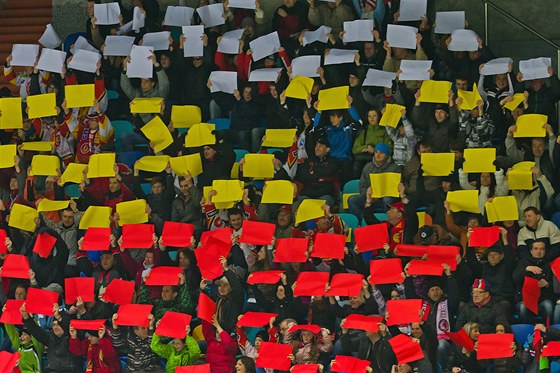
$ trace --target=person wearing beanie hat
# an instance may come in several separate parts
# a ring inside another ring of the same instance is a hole
[[[112,343],[110,338],[105,338],[107,329],[104,325],[97,331],[92,331],[86,334],[87,337],[83,339],[78,338],[77,330],[70,326],[69,331],[70,336],[69,349],[70,353],[77,356],[86,358],[86,373],[93,372],[99,372],[116,373],[121,372],[121,363],[117,352]]]
[[[377,109],[372,108],[367,111],[367,125],[358,131],[352,148],[353,158],[352,168],[353,170],[353,177],[356,179],[360,178],[361,173],[365,165],[370,162],[374,154],[376,145],[382,143],[388,144],[391,148],[393,142],[384,127],[379,125],[379,121],[382,115]]]
[[[271,316],[268,326],[268,330],[261,329],[256,333],[253,345],[249,340],[246,334],[245,327],[236,326],[236,331],[238,342],[238,346],[241,351],[242,355],[251,357],[252,358],[256,358],[257,355],[260,348],[261,342],[266,342],[277,343],[278,341],[277,335],[278,331],[274,325],[276,318]],[[237,318],[241,320],[242,315]]]
[[[18,329],[14,324],[4,324],[6,332],[16,352],[20,353],[19,368],[22,372],[41,372],[41,364],[44,345],[32,335],[27,326]],[[20,307],[20,312],[22,315],[22,319],[30,319],[30,315],[25,311],[25,303]],[[5,310],[5,304],[4,306],[3,313]]]

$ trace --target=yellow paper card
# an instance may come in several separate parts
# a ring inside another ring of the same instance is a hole
[[[348,233],[346,237],[346,243],[350,243],[352,240],[352,228],[348,228]]]
[[[89,165],[84,164],[70,163],[66,168],[61,178],[63,184],[68,182],[73,183],[80,183],[84,178],[83,170]]]
[[[447,197],[446,200],[450,203],[450,208],[452,212],[463,211],[474,213],[480,213],[478,202],[478,190],[460,190],[458,191],[451,191],[447,193]]]
[[[152,113],[161,113],[161,105],[163,101],[163,98],[159,98],[155,97],[156,98],[136,98],[130,102],[130,107],[131,113],[137,113],[141,114]]]
[[[265,134],[265,138],[261,146],[283,148],[287,148],[292,146],[294,142],[294,138],[296,134],[296,129],[266,129]]]
[[[424,176],[447,176],[454,171],[454,165],[455,157],[454,153],[421,153],[421,159],[422,167]]]
[[[346,210],[349,208],[348,201],[348,200],[351,196],[358,195],[358,193],[343,193],[342,197],[343,205],[343,209]]]
[[[167,127],[164,123],[159,116],[155,116],[153,119],[142,127],[141,130],[144,134],[150,141],[151,145],[156,153],[164,150],[173,143],[173,138]]]
[[[304,199],[300,205],[296,213],[296,225],[302,222],[318,218],[324,216],[324,211],[322,207],[326,202],[325,200],[311,199]]]
[[[370,174],[370,180],[372,191],[372,198],[395,197],[399,197],[398,186],[401,180],[401,174],[397,173],[385,172],[387,173]]]
[[[212,202],[214,205],[216,209],[227,209],[232,208],[235,204],[237,202],[230,201],[232,202],[214,202],[212,199]],[[212,186],[206,186],[204,187],[203,188],[203,195],[206,202],[207,204],[209,200],[208,193],[213,189]]]
[[[286,97],[306,100],[311,92],[314,82],[312,78],[301,76],[295,76],[291,81],[286,89]]]
[[[109,228],[111,224],[111,220],[112,208],[103,206],[90,206],[83,214],[79,224],[79,229],[87,229],[91,227],[100,228]]]
[[[46,94],[33,95],[27,96],[26,100],[28,108],[28,116],[30,119],[46,117],[55,116],[57,115],[56,106],[56,93],[48,93]]]
[[[499,197],[494,197],[492,201],[485,204],[487,218],[489,222],[519,220],[519,213],[517,201],[515,196],[503,196]]]
[[[533,190],[533,175],[531,171],[517,170],[513,170],[508,171],[507,175],[508,187],[509,190]]]
[[[449,89],[450,91],[453,83],[446,81],[427,80],[422,82],[420,93],[419,102],[436,103],[442,103],[444,104],[449,102]]]
[[[290,205],[293,203],[294,193],[294,186],[292,182],[285,180],[276,180],[272,181],[267,181],[264,188],[261,203],[271,203],[286,204]]]
[[[339,109],[346,109],[350,108],[347,97],[349,94],[349,86],[342,86],[328,89],[324,89],[319,91],[318,100],[319,101],[318,108],[319,111]]]
[[[217,193],[212,199],[213,203],[229,202],[233,202],[240,201],[243,196],[243,182],[236,180],[214,180],[212,185],[212,189]]]
[[[174,128],[190,128],[192,125],[203,122],[202,121],[201,109],[197,106],[191,105],[178,106],[180,105],[173,105],[171,113],[171,119]]]
[[[142,199],[137,200],[122,202],[116,204],[116,211],[119,216],[118,224],[121,226],[127,224],[140,224],[148,222],[148,214],[146,211],[146,200]]]
[[[65,91],[66,107],[71,108],[90,107],[94,105],[95,97],[95,93],[94,84],[81,84],[77,85],[65,85]]]
[[[0,129],[18,129],[23,127],[22,105],[22,101],[21,97],[9,97],[5,98],[0,98]]]
[[[53,148],[54,144],[54,142],[53,142],[34,141],[36,142],[24,142],[22,145],[22,150],[29,151],[47,152],[51,152]]]
[[[522,93],[518,93],[513,95],[513,98],[511,102],[506,103],[503,107],[511,111],[515,110],[523,101],[524,99],[524,94]]]
[[[420,228],[427,224],[425,224],[426,213],[423,211],[419,211],[418,213],[417,211],[418,221],[419,225],[417,226]]]
[[[523,161],[515,164],[512,168],[513,170],[524,171],[531,171],[532,168],[536,166],[535,165],[536,163],[532,161]]]
[[[516,122],[517,129],[514,133],[514,138],[531,137],[545,137],[546,133],[544,126],[548,120],[548,116],[539,114],[525,114],[520,116],[519,116]]]
[[[185,140],[185,147],[202,147],[200,146],[215,144],[216,140],[215,135],[211,133],[215,130],[215,125],[206,123],[199,123],[192,126],[187,133]]]
[[[91,155],[89,160],[87,176],[88,178],[111,177],[115,177],[114,164],[115,166],[115,153],[102,153],[100,154],[95,154]]]
[[[478,106],[478,101],[483,100],[478,90],[475,82],[473,85],[473,91],[469,91],[459,90],[457,91],[458,97],[462,98],[462,102],[459,106],[459,109],[464,110],[471,110]]]
[[[0,145],[0,169],[6,168],[10,168],[15,166],[15,158],[17,150],[17,148],[16,144],[11,144],[7,145]]]
[[[244,156],[245,162],[243,166],[243,177],[250,177],[258,179],[274,178],[274,166],[273,162],[274,154],[247,154]]]
[[[477,148],[475,149],[464,149],[464,158],[465,160],[462,167],[464,172],[469,173],[495,172],[497,167],[493,164],[496,159],[496,148]]]
[[[194,177],[202,173],[203,171],[200,153],[196,153],[188,155],[179,157],[173,157],[169,159],[170,164],[172,168],[175,173],[182,176],[189,172],[192,177]]]
[[[57,176],[60,169],[60,161],[57,156],[47,155],[35,155],[32,160],[31,167],[32,168],[30,174],[32,176]]]
[[[135,165],[136,169],[150,172],[162,172],[167,166],[170,157],[164,155],[162,156],[145,156],[139,159]]]
[[[402,116],[400,111],[406,108],[402,105],[394,104],[387,104],[385,107],[385,111],[383,114],[379,123],[379,125],[384,126],[388,126],[394,128],[396,128]]]
[[[232,166],[232,168],[230,174],[230,178],[233,179],[239,179],[239,164],[238,162],[234,162]]]
[[[15,228],[23,230],[30,232],[34,232],[36,228],[35,220],[38,216],[38,211],[30,207],[21,204],[13,203],[11,211],[9,217],[9,226]]]
[[[57,211],[62,210],[68,208],[70,200],[62,201],[54,201],[46,198],[42,198],[37,207],[37,211],[39,212],[48,211]]]

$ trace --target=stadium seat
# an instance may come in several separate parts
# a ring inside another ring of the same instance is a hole
[[[229,129],[231,125],[231,120],[228,118],[216,118],[208,121],[208,123],[216,124],[215,125],[215,129],[218,131]]]
[[[107,96],[108,100],[116,100],[120,98],[120,93],[118,91],[112,90],[107,90]]]
[[[551,217],[551,220],[556,226],[560,228],[560,211],[556,211]]]
[[[285,149],[277,148],[268,148],[266,149],[268,154],[273,154],[277,152],[281,152],[281,154],[284,150]]]
[[[550,366],[550,373],[560,373],[560,362],[556,361],[553,361]]]
[[[527,337],[533,333],[534,329],[534,325],[532,324],[513,324],[515,325],[511,325],[515,340],[517,343],[523,346],[527,340]]]
[[[359,193],[359,179],[354,179],[356,180],[351,180],[347,182],[344,184],[342,193],[344,194],[355,193]]]
[[[387,213],[381,213],[377,212],[379,213],[374,213],[374,215],[379,221],[384,222],[382,221],[387,221],[388,215],[387,217]]]
[[[72,199],[75,199],[80,198],[81,194],[79,190],[79,185],[77,184],[69,184],[64,187],[64,192],[65,190],[66,195]]]
[[[234,151],[236,155],[236,162],[239,162],[245,155],[249,153],[247,150],[243,149],[234,149]]]
[[[65,52],[69,52],[71,47],[77,40],[80,36],[87,38],[87,34],[83,32],[76,32],[70,34],[65,38],[63,46]]]
[[[151,184],[152,183],[142,183],[141,186],[142,191],[147,195],[152,193]]]
[[[348,227],[353,229],[358,228],[360,227],[359,222],[356,216],[352,214],[346,213],[340,213],[338,214],[337,214],[345,223]]]
[[[121,137],[125,134],[133,132],[133,126],[130,121],[122,120],[116,120],[111,122],[114,130],[115,147],[117,152],[118,153],[123,151],[121,143]]]
[[[132,169],[134,167],[134,163],[145,155],[146,154],[140,151],[132,151],[130,152],[126,152],[118,153],[116,159],[117,163],[121,163],[125,164]]]

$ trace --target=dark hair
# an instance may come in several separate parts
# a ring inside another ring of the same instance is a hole
[[[342,110],[338,110],[338,109],[336,110],[331,110],[329,113],[329,117],[334,116],[344,117],[344,112]]]
[[[244,214],[243,213],[239,208],[230,208],[227,213],[228,219],[228,221],[230,217],[234,215],[241,215],[243,217]]]
[[[455,74],[455,80],[463,80],[469,82],[470,82],[470,80],[468,76],[466,74],[462,73],[459,73]]]
[[[160,176],[154,176],[150,181],[150,183],[152,186],[157,183],[161,183],[165,188],[165,184],[163,178]],[[183,178],[184,180],[184,177]]]
[[[541,215],[541,213],[539,209],[533,206],[529,206],[523,210],[523,213],[530,212],[532,212],[537,215]]]
[[[237,360],[240,361],[243,365],[247,373],[256,373],[256,367],[254,359],[251,358],[247,356],[242,356]]]
[[[531,243],[531,249],[533,248],[536,243],[540,243],[544,244],[545,250],[545,251],[548,250],[549,243],[548,240],[540,238],[535,240]]]
[[[422,140],[417,142],[415,148],[415,152],[418,154],[420,150],[421,147],[423,146],[428,148],[433,149],[433,145],[430,141],[424,140]]]

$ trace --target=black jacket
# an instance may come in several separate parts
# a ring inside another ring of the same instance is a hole
[[[305,160],[303,164],[298,166],[296,177],[296,180],[301,182],[303,184],[303,188],[299,194],[314,198],[317,198],[326,195],[335,196],[340,166],[337,159],[328,155],[320,159],[320,158],[314,156]]]
[[[373,368],[373,372],[390,373],[393,365],[397,364],[397,359],[386,337],[381,337],[374,343],[363,333],[357,338],[352,338],[349,333],[344,333],[340,339],[343,349],[347,351],[357,352],[357,359],[368,360],[372,363],[369,365]]]
[[[456,330],[460,329],[468,322],[474,322],[478,323],[480,332],[481,334],[488,333],[494,333],[497,324],[501,324],[505,326],[506,330],[510,330],[510,325],[508,319],[503,310],[492,298],[486,304],[480,307],[474,304],[472,301],[464,305],[459,314],[456,324]]]

